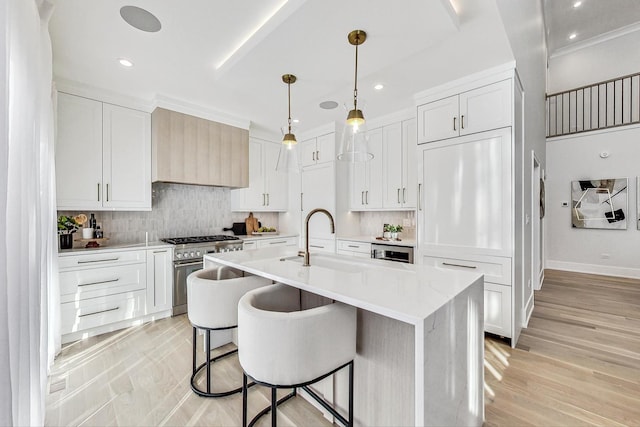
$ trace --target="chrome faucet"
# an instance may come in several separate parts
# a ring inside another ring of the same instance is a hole
[[[310,266],[309,247],[309,221],[312,216],[316,213],[321,212],[328,216],[331,226],[331,232],[335,235],[335,225],[334,220],[331,214],[327,209],[318,208],[311,211],[307,216],[305,220],[305,246],[304,261],[303,266]]]

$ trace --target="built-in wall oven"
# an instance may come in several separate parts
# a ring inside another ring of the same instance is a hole
[[[226,235],[214,235],[211,236],[185,237],[162,239],[162,241],[175,245],[173,264],[174,269],[173,278],[173,315],[179,315],[187,312],[188,303],[187,298],[187,277],[193,272],[203,268],[203,255],[210,253],[215,253],[242,250],[242,242],[238,237]]]
[[[410,246],[405,246],[389,244],[384,244],[372,243],[371,248],[371,258],[378,259],[414,264],[414,248]]]

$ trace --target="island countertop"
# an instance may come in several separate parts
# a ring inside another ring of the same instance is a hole
[[[439,269],[428,266],[316,253],[311,253],[310,267],[302,267],[302,257],[297,257],[297,248],[287,247],[212,254],[205,255],[205,267],[208,261],[232,267],[307,291],[413,325],[421,324],[429,316],[477,281],[483,279],[481,274]]]

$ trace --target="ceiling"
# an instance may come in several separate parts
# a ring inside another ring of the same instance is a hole
[[[573,7],[577,0],[544,0],[544,11],[547,30],[547,41],[549,56],[583,42],[623,28],[630,30],[639,30],[640,16],[640,0],[582,0],[579,7]],[[573,32],[577,36],[573,39],[568,39]]]
[[[299,80],[291,87],[292,117],[299,119],[298,130],[303,131],[346,117],[343,102],[353,100],[355,48],[347,42],[347,34],[356,28],[368,32],[368,39],[359,49],[359,100],[363,102],[365,114],[375,117],[411,106],[416,87],[415,79],[403,77],[408,73],[397,65],[458,32],[458,19],[449,0],[397,0],[393,2],[362,0],[241,0],[227,1],[193,0],[182,2],[163,0],[55,0],[55,9],[50,25],[54,62],[54,77],[61,88],[78,85],[105,90],[149,101],[161,98],[198,106],[249,121],[252,127],[278,132],[287,120],[287,88],[280,77],[287,73],[295,74]],[[133,5],[147,10],[158,18],[163,27],[157,32],[144,32],[129,25],[120,17],[120,8],[126,5]],[[318,104],[328,100],[337,101],[341,106],[334,110],[322,110]],[[128,69],[118,63],[118,58],[127,58],[135,64]],[[382,83],[386,87],[378,92],[373,89],[374,83]]]

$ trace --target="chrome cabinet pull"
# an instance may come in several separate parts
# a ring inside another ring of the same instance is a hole
[[[368,197],[368,190],[366,190],[365,193],[365,200],[367,205],[369,204]]]
[[[404,186],[402,190],[403,194],[403,203],[406,203],[406,189]]]
[[[316,159],[316,154],[315,150],[312,154],[312,160],[315,161]]]
[[[361,205],[362,205],[366,204],[364,202],[364,191],[361,191]]]
[[[166,250],[159,250],[157,251],[153,251],[154,254],[159,253],[165,253],[168,251]]]
[[[300,203],[301,211],[305,210],[303,208],[303,193],[299,193],[301,194],[301,205]]]
[[[400,188],[398,188],[397,191],[397,202],[398,204],[402,203],[400,201]]]
[[[268,193],[266,194],[267,200],[266,198],[267,202],[266,205],[269,206],[270,204],[270,194]]]
[[[107,182],[106,187],[106,200],[108,203],[109,199],[109,185]]]
[[[357,245],[347,245],[348,247],[353,248],[359,248],[359,246]]]
[[[103,310],[95,312],[78,315],[78,317],[82,317],[89,316],[102,313],[118,310],[120,308],[118,305],[117,307]]]
[[[278,244],[282,244],[287,242],[285,241],[276,241],[274,242],[269,242],[270,245]]]
[[[464,115],[462,115],[461,118],[461,129],[464,129]]]
[[[93,285],[105,283],[110,283],[119,281],[119,278],[114,278],[116,279],[112,279],[101,281],[92,282],[76,285],[79,287]]]
[[[310,244],[309,246],[315,248],[319,248],[323,249],[326,247],[318,245],[314,245]]]
[[[318,161],[320,160],[319,155],[319,151],[316,151],[316,160]]]
[[[475,269],[478,267],[476,266],[471,266],[458,264],[452,263],[443,262],[442,265],[458,267],[466,268],[471,269]]]
[[[420,182],[418,185],[418,210],[422,211],[422,193],[421,191],[422,185]]]
[[[101,262],[116,261],[120,258],[119,257],[115,257],[115,258],[102,259],[94,260],[78,260],[77,263],[79,264],[83,264]]]
[[[456,126],[456,117],[454,117],[453,120],[453,130],[456,131],[457,131]]]
[[[100,201],[100,183],[97,183],[97,201]]]

